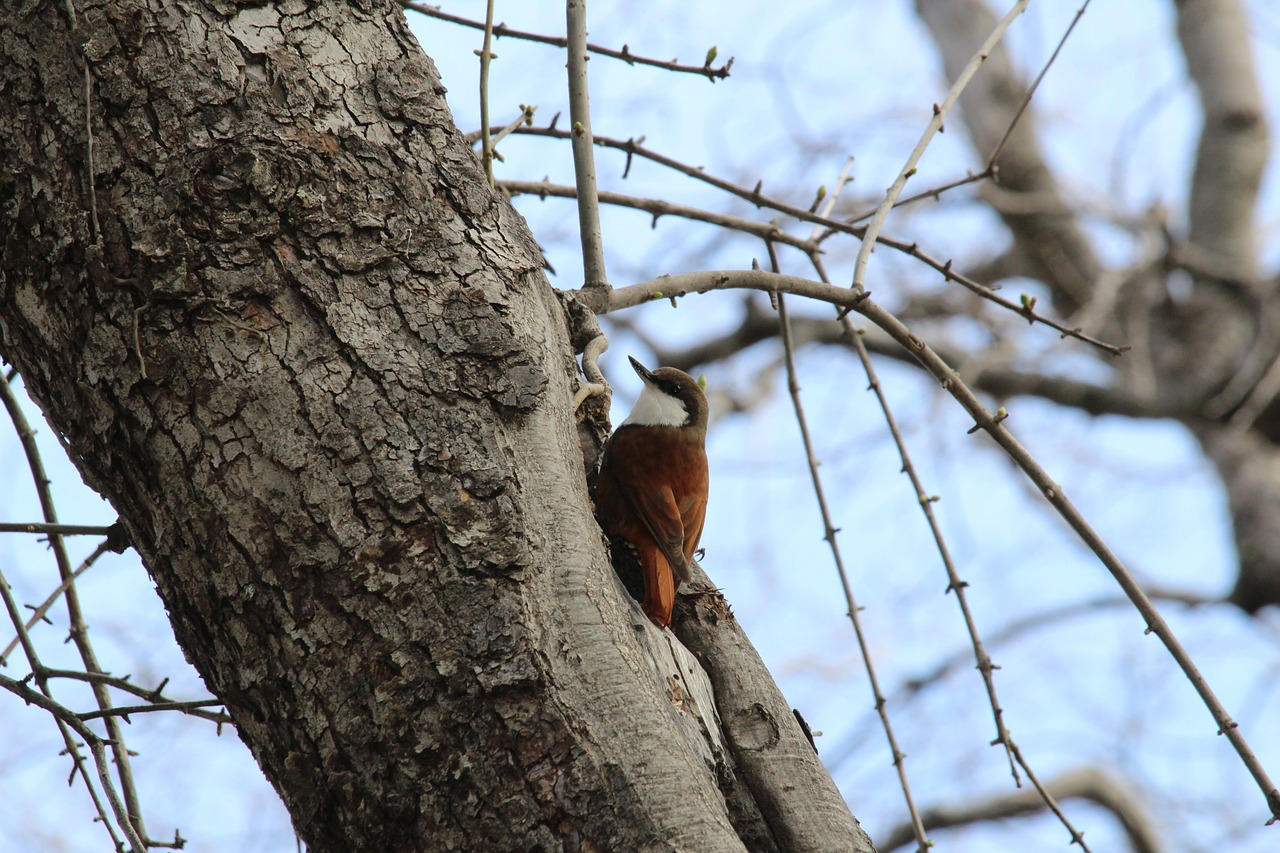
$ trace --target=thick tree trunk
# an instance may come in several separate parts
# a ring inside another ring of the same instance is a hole
[[[573,363],[563,318],[522,220],[488,186],[452,122],[435,69],[408,33],[398,9],[379,3],[174,6],[136,2],[77,2],[74,26],[62,4],[30,4],[0,24],[2,263],[0,270],[0,344],[91,483],[117,507],[170,612],[178,638],[286,803],[311,851],[455,849],[612,850],[871,849],[788,716],[768,744],[732,744],[739,762],[762,749],[798,757],[805,786],[791,795],[821,801],[796,828],[766,785],[763,808],[710,736],[690,744],[691,721],[676,701],[693,667],[656,678],[591,516],[569,404]],[[781,714],[766,677],[766,713]]]

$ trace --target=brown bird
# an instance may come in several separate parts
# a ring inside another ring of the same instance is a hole
[[[613,539],[620,539],[634,550],[642,571],[644,587],[642,609],[656,624],[669,626],[678,583],[691,581],[691,564],[704,524],[708,492],[708,465],[704,446],[709,411],[705,396],[695,379],[678,369],[666,367],[651,372],[630,356],[631,364],[645,385],[630,414],[606,442],[596,488],[597,515],[604,531]]]

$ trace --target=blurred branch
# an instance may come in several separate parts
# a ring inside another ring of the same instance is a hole
[[[1130,794],[1132,786],[1097,768],[1085,767],[1067,772],[1047,782],[1046,786],[1058,800],[1079,799],[1088,800],[1111,812],[1123,825],[1134,853],[1160,853],[1164,848],[1144,809]],[[942,829],[1036,814],[1044,808],[1044,802],[1031,791],[1022,791],[962,806],[933,808],[926,811],[924,818],[929,829]],[[905,823],[894,828],[877,847],[883,853],[900,848],[910,843],[913,837],[910,826]]]
[[[587,43],[586,48],[589,52],[623,61],[630,65],[646,65],[664,70],[703,76],[712,82],[728,77],[734,61],[732,57],[719,67],[713,67],[709,60],[700,66],[681,64],[677,60],[663,61],[632,54],[626,44],[620,51]],[[432,18],[467,27],[483,29],[484,23],[444,12],[437,7],[409,0],[400,0],[401,6]],[[567,47],[568,39],[520,31],[507,27],[504,23],[493,27],[494,36],[508,37],[550,45],[561,48]]]
[[[971,387],[1001,401],[1024,396],[1040,398],[1093,415],[1112,414],[1138,418],[1166,418],[1189,417],[1195,413],[1179,399],[1152,398],[1131,393],[1125,389],[983,361],[977,353],[949,345],[934,343],[933,347],[948,364],[957,365]],[[759,343],[776,338],[778,332],[776,320],[749,300],[738,327],[679,349],[648,343],[660,363],[696,373],[697,367],[724,360]],[[828,319],[793,314],[790,320],[796,346],[812,343],[853,348],[841,325]],[[875,327],[863,330],[862,341],[869,351],[919,368],[919,362],[905,349]],[[903,319],[947,319],[949,309],[927,298],[910,302],[897,315]]]
[[[1195,84],[1204,118],[1192,179],[1188,215],[1191,242],[1230,270],[1229,280],[1254,281],[1256,260],[1256,205],[1268,155],[1267,124],[1251,47],[1251,24],[1239,0],[1207,0],[1203,2],[1174,4],[1178,15],[1177,33],[1191,81]]]
[[[1132,606],[1126,597],[1109,594],[1066,604],[1016,619],[987,635],[987,645],[994,648],[1016,641],[1035,631],[1051,628],[1059,623],[1103,609]],[[949,653],[928,671],[905,680],[889,697],[890,703],[907,702],[922,692],[967,667],[972,659],[971,648],[960,648]],[[1197,594],[1161,587],[1151,587],[1148,593],[1154,600],[1193,607],[1226,603],[1221,599],[1213,599]],[[866,721],[853,727],[855,734],[829,751],[826,762],[834,769],[840,767],[865,741]]]

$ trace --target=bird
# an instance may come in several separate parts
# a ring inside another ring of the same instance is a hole
[[[596,514],[604,532],[615,542],[620,540],[635,553],[643,579],[642,611],[662,628],[670,625],[676,590],[680,583],[691,583],[691,567],[705,521],[709,480],[705,441],[708,419],[708,404],[699,383],[680,369],[664,367],[651,371],[629,355],[629,360],[644,386],[630,413],[605,443],[596,484]]]

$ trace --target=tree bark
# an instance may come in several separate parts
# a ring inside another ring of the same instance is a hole
[[[311,851],[459,849],[612,850],[872,849],[831,784],[798,786],[788,796],[821,800],[813,826],[796,828],[776,801],[759,808],[751,781],[735,782],[733,762],[751,764],[752,749],[810,750],[793,721],[769,744],[734,743],[730,758],[690,741],[680,678],[658,678],[591,514],[569,402],[574,364],[563,317],[522,219],[485,184],[476,159],[454,127],[435,68],[409,34],[398,9],[379,2],[242,5],[215,0],[183,7],[129,0],[78,4],[73,22],[60,4],[29,4],[0,24],[2,263],[0,271],[0,343],[89,482],[116,506],[170,613],[177,637],[283,799]],[[747,668],[767,708],[779,708],[775,687]]]

